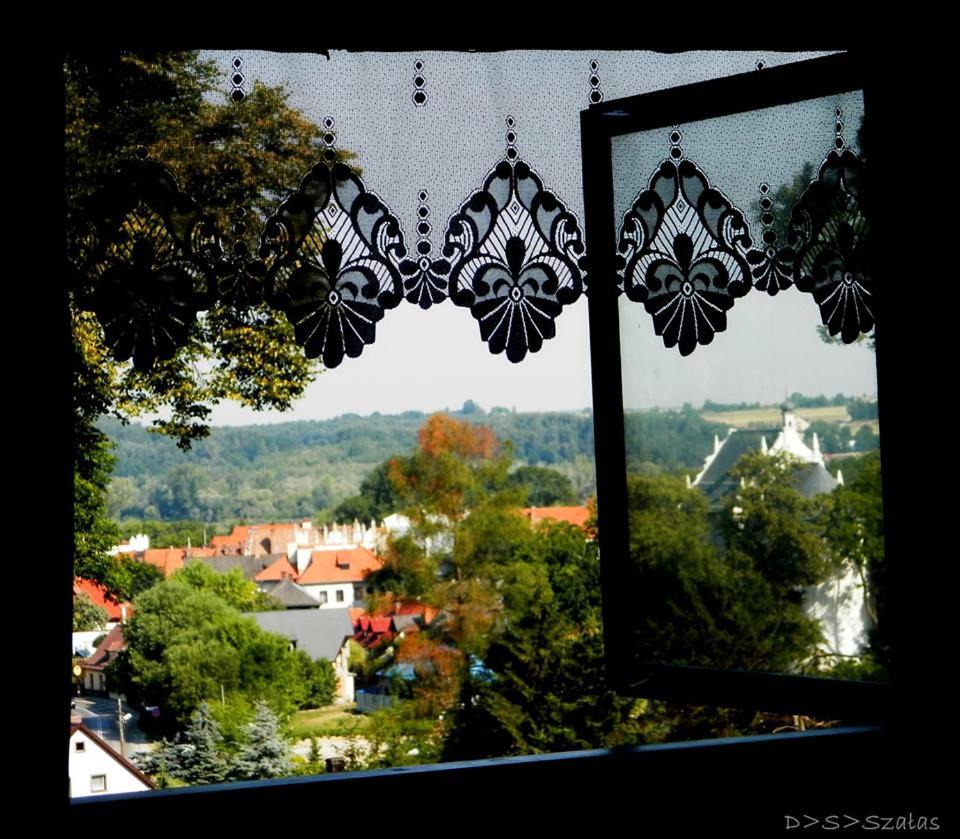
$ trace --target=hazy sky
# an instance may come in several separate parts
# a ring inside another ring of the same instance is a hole
[[[578,119],[589,94],[589,61],[596,59],[605,100],[753,69],[759,58],[769,66],[815,55],[735,52],[662,55],[647,52],[363,53],[332,52],[330,61],[318,56],[224,51],[207,54],[226,70],[235,55],[242,55],[248,88],[255,79],[288,86],[292,104],[316,121],[333,116],[338,145],[356,152],[367,188],[378,193],[400,220],[410,245],[419,189],[428,190],[435,251],[439,248],[446,221],[504,155],[505,116],[515,117],[520,154],[583,222]],[[557,337],[517,365],[489,352],[469,311],[446,302],[425,312],[404,302],[377,325],[377,340],[357,359],[346,358],[338,369],[324,371],[291,413],[259,413],[226,404],[214,410],[215,425],[330,418],[342,414],[456,408],[469,398],[484,406],[515,406],[518,411],[575,410],[592,404],[586,299],[579,300],[557,318]],[[820,317],[812,299],[793,290],[772,300],[756,292],[739,301],[728,317],[730,328],[685,360],[653,334],[651,319],[638,304],[626,304],[622,332],[629,368],[624,371],[628,407],[672,407],[688,401],[776,401],[787,391],[864,394],[876,391],[872,353],[861,347],[832,347],[819,342],[815,329]],[[830,102],[785,120],[782,115],[724,124],[684,127],[684,149],[741,208],[748,209],[760,179],[776,184],[808,159],[817,164],[833,140]],[[619,217],[668,149],[664,137],[640,136],[623,142],[617,167]],[[411,101],[415,60],[423,60],[428,103],[419,109]],[[854,112],[860,99],[849,99],[843,106]]]

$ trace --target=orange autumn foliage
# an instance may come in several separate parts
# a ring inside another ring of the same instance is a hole
[[[404,638],[397,651],[397,662],[412,665],[417,677],[413,700],[420,714],[434,716],[447,710],[453,705],[458,694],[463,665],[463,654],[457,649],[437,642],[418,633]]]
[[[443,413],[437,413],[430,416],[419,431],[419,445],[422,452],[427,455],[437,457],[444,453],[453,454],[467,460],[490,459],[498,452],[499,444],[495,436],[489,427],[456,420]]]

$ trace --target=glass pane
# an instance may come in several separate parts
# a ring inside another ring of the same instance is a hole
[[[626,288],[619,303],[632,576],[635,588],[634,639],[640,659],[677,664],[861,678],[885,678],[883,631],[883,556],[876,376],[869,277],[861,269],[867,225],[855,202],[863,112],[862,92],[850,93],[613,138],[612,153],[619,267]]]

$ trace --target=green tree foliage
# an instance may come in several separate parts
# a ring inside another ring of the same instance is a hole
[[[525,487],[528,493],[526,502],[531,506],[575,505],[578,499],[571,480],[565,475],[548,467],[523,466],[510,473],[507,484],[513,487]]]
[[[627,483],[630,518],[630,547],[634,576],[631,588],[636,594],[636,614],[641,620],[637,640],[641,657],[683,664],[776,671],[792,671],[814,652],[820,628],[802,612],[803,589],[823,579],[828,569],[819,505],[806,499],[790,486],[791,473],[798,465],[786,458],[759,454],[743,456],[732,472],[745,482],[715,522],[711,522],[705,497],[688,489],[680,480],[664,476],[631,476]]]
[[[258,590],[255,583],[245,578],[241,570],[235,567],[224,573],[215,571],[208,565],[198,560],[192,560],[174,573],[171,578],[185,583],[198,591],[209,591],[221,599],[229,606],[241,612],[279,610],[284,608],[276,599]]]
[[[257,84],[242,103],[233,103],[226,94],[224,80],[215,66],[191,52],[167,53],[146,51],[138,53],[106,52],[68,55],[65,61],[66,123],[67,221],[79,217],[120,160],[141,145],[171,169],[183,189],[216,215],[222,229],[229,229],[229,213],[240,205],[248,209],[254,220],[263,220],[321,155],[320,129],[288,105],[286,91]],[[93,318],[76,316],[92,327],[85,336],[82,364],[103,370],[103,409],[123,417],[169,410],[169,418],[153,420],[154,428],[179,439],[183,446],[206,434],[210,406],[227,398],[255,408],[286,409],[303,391],[318,369],[293,343],[291,326],[264,305],[239,320],[231,310],[217,305],[198,320],[190,342],[171,361],[158,363],[151,373],[139,373],[127,365],[104,363],[99,331]],[[243,239],[251,251],[257,247],[258,223],[248,223]]]
[[[883,668],[890,667],[889,619],[885,619],[887,610],[888,569],[884,560],[883,515],[880,452],[871,452],[858,459],[858,470],[850,470],[852,476],[829,496],[824,519],[831,547],[837,562],[853,562],[864,587],[866,608],[875,625],[871,633],[870,651],[875,661]],[[880,672],[876,676],[883,677],[886,673]]]
[[[874,400],[855,399],[850,401],[847,407],[849,416],[853,420],[878,419],[878,402]]]
[[[418,429],[427,417],[417,411],[393,416],[346,416],[328,420],[212,429],[209,437],[194,442],[190,452],[182,452],[171,439],[152,434],[137,424],[123,425],[106,417],[97,424],[116,443],[118,459],[110,499],[110,514],[132,520],[122,523],[124,536],[140,520],[189,511],[209,522],[208,537],[237,521],[284,521],[306,516],[322,522],[380,519],[399,508],[385,465],[396,454],[416,447]],[[596,492],[592,416],[574,413],[461,415],[466,422],[487,424],[499,439],[511,439],[516,462],[531,466],[545,463],[571,480],[580,504]],[[712,447],[714,433],[725,434],[725,428],[705,421],[692,408],[679,411],[652,411],[629,415],[631,469],[653,462],[663,471],[698,468]],[[177,542],[158,535],[157,546],[186,543],[186,531]],[[191,533],[192,544],[200,544],[202,527]]]
[[[222,695],[240,694],[251,700],[263,698],[283,714],[299,708],[326,704],[332,701],[336,682],[331,662],[311,660],[303,650],[291,650],[287,638],[261,630],[252,619],[244,616],[211,591],[195,587],[178,574],[141,594],[134,602],[135,614],[125,629],[126,648],[107,671],[111,688],[124,692],[133,704],[159,706],[161,713],[157,728],[168,733],[185,723],[204,700],[219,701]]]
[[[204,701],[195,711],[182,734],[173,741],[163,739],[156,751],[138,754],[134,758],[141,770],[164,779],[168,776],[190,784],[202,784],[219,783],[228,779],[230,772],[230,762],[223,746],[223,737],[209,705]]]
[[[205,532],[207,541],[213,536],[218,534],[220,530],[198,521],[127,520],[119,522],[122,538],[128,539],[140,533],[149,536],[151,548],[183,547],[189,544],[196,548],[205,544]],[[111,484],[111,490],[117,482],[116,477]]]
[[[141,145],[171,168],[181,185],[224,222],[237,205],[251,209],[253,218],[264,219],[284,190],[290,188],[319,156],[321,131],[288,105],[286,91],[257,84],[242,106],[222,94],[223,79],[212,63],[201,61],[196,53],[88,51],[69,54],[64,61],[65,107],[65,204],[67,228],[77,224],[120,161]],[[75,416],[75,574],[100,581],[112,592],[128,596],[137,583],[120,579],[122,560],[111,560],[105,551],[118,541],[116,528],[106,517],[106,492],[111,463],[106,436],[94,426],[98,417],[109,413],[125,419],[146,413],[158,415],[153,428],[176,438],[183,448],[206,434],[210,406],[228,398],[257,409],[286,409],[302,392],[318,370],[294,344],[292,326],[264,305],[241,317],[219,304],[199,318],[188,343],[173,359],[158,363],[150,373],[136,372],[129,363],[116,363],[103,344],[102,330],[93,315],[78,310],[71,298]],[[197,511],[174,496],[167,511],[173,518],[194,515]],[[247,224],[246,246],[255,248],[258,224]]]
[[[673,471],[687,467],[701,467],[705,456],[712,450],[713,438],[716,433],[723,437],[727,427],[705,421],[698,411],[688,404],[679,412],[654,410],[639,412],[629,412],[624,415],[625,439],[628,471],[637,472],[646,464],[654,464],[662,470]]]
[[[108,614],[104,608],[94,603],[86,593],[82,592],[75,596],[73,602],[73,632],[79,632],[99,630],[104,628],[108,619]]]
[[[335,521],[346,522],[357,520],[365,523],[373,520],[380,522],[388,515],[400,509],[402,501],[389,477],[390,465],[389,461],[384,461],[367,475],[361,483],[359,494],[346,499],[333,510],[332,516]]]
[[[742,484],[735,496],[729,499],[723,524],[728,548],[748,555],[767,579],[778,586],[795,587],[812,585],[823,580],[829,569],[823,529],[819,519],[824,502],[821,496],[809,500],[794,488],[794,474],[805,467],[785,452],[771,456],[760,451],[743,455],[731,471],[731,477],[742,480]]]
[[[281,735],[278,720],[266,702],[261,701],[256,703],[253,720],[248,724],[246,742],[240,750],[233,764],[231,773],[232,777],[241,780],[253,780],[280,777],[290,774],[292,767],[287,744]]]
[[[377,585],[404,599],[416,597],[441,609],[442,615],[431,626],[396,643],[396,654],[380,659],[392,670],[397,665],[410,668],[414,679],[409,700],[383,717],[376,761],[417,762],[432,754],[452,759],[612,744],[633,725],[629,716],[632,700],[619,700],[601,686],[602,652],[599,615],[599,565],[596,546],[580,528],[551,522],[535,527],[517,512],[527,493],[526,486],[509,487],[510,450],[488,433],[447,416],[437,416],[422,427],[417,450],[409,457],[395,459],[391,479],[404,500],[413,525],[410,533],[390,541],[385,569],[372,577]],[[423,741],[413,748],[413,721],[419,721]]]

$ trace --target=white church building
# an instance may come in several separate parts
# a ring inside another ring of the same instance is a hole
[[[713,451],[706,459],[702,471],[688,484],[706,494],[713,512],[721,509],[726,498],[738,489],[739,481],[729,472],[742,455],[757,450],[773,455],[784,451],[805,465],[794,474],[795,488],[807,498],[832,491],[844,482],[840,471],[835,479],[825,467],[817,436],[813,434],[809,445],[805,442],[804,433],[809,427],[809,423],[794,413],[788,402],[782,406],[782,427],[766,429],[729,429],[723,441],[715,436]],[[823,636],[820,652],[840,656],[855,656],[861,654],[867,645],[867,633],[872,624],[865,603],[863,583],[853,563],[849,561],[834,577],[806,591],[804,601],[806,613],[820,622]]]

